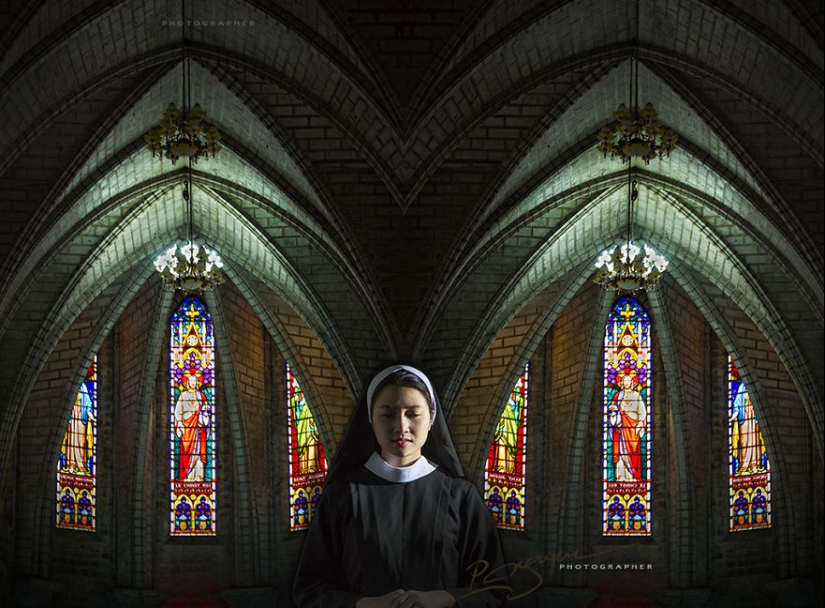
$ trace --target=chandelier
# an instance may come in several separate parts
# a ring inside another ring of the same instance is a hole
[[[201,159],[207,159],[217,154],[222,148],[219,143],[221,135],[217,128],[205,122],[206,113],[199,104],[191,105],[191,83],[190,64],[187,49],[185,30],[186,19],[184,1],[181,1],[182,25],[182,107],[178,107],[173,101],[169,103],[160,122],[159,126],[148,131],[144,137],[147,149],[152,153],[153,157],[169,159],[174,166],[180,158],[185,158],[194,163]]]
[[[223,263],[220,257],[216,252],[194,242],[193,232],[192,170],[190,161],[188,176],[188,183],[184,182],[183,196],[187,205],[188,221],[188,242],[183,246],[174,245],[155,259],[154,264],[166,288],[173,291],[181,291],[185,293],[200,293],[204,291],[213,289],[225,281],[222,271]]]
[[[642,290],[651,290],[660,280],[669,262],[647,245],[640,246],[634,243],[633,224],[633,210],[638,197],[637,183],[633,179],[633,160],[639,158],[647,164],[654,158],[661,158],[670,154],[678,138],[674,132],[663,127],[651,102],[639,111],[638,106],[638,67],[636,57],[636,44],[639,26],[639,4],[636,0],[635,34],[630,59],[630,95],[629,106],[621,104],[614,114],[617,121],[616,126],[603,128],[598,135],[599,144],[597,148],[606,157],[621,157],[623,163],[628,165],[628,191],[625,241],[610,250],[602,251],[597,260],[594,281],[605,289],[623,293],[636,293]]]
[[[158,127],[147,132],[144,137],[148,149],[156,158],[168,158],[173,165],[181,158],[189,158],[195,163],[202,158],[207,159],[216,154],[222,149],[218,142],[222,138],[216,127],[208,125],[202,121],[206,114],[198,103],[190,110],[185,107],[179,108],[172,102],[170,102]]]
[[[611,127],[604,127],[598,134],[597,138],[599,142],[597,149],[606,157],[615,158],[620,157],[623,163],[628,163],[635,158],[640,158],[648,165],[651,159],[667,157],[674,148],[678,138],[675,132],[664,127],[653,104],[649,103],[639,110],[638,91],[638,63],[636,53],[636,41],[638,37],[639,8],[637,0],[636,11],[636,32],[630,58],[630,96],[629,107],[622,103],[613,114],[617,122]]]
[[[598,133],[598,149],[606,157],[614,158],[619,156],[624,164],[635,158],[640,158],[647,164],[653,159],[668,156],[674,148],[678,137],[674,131],[663,127],[656,110],[651,103],[647,103],[640,111],[636,105],[629,108],[622,103],[613,115],[618,122],[612,127],[605,127]]]
[[[646,244],[642,249],[631,242],[627,242],[623,245],[615,247],[612,251],[603,251],[596,262],[597,271],[594,282],[603,286],[607,290],[612,290],[621,293],[636,293],[642,290],[651,290],[659,281],[669,262]]]
[[[636,293],[642,290],[651,290],[660,280],[668,264],[667,260],[647,245],[639,246],[633,242],[632,210],[638,196],[637,184],[632,178],[629,169],[629,190],[627,216],[627,240],[611,250],[602,251],[595,264],[597,269],[594,281],[606,290],[611,290],[621,293]]]

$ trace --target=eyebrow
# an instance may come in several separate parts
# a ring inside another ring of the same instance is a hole
[[[400,406],[401,408],[406,409],[419,409],[424,406],[417,404],[412,405],[404,405]],[[376,406],[384,409],[399,409],[399,407],[394,405],[384,404],[380,404]]]

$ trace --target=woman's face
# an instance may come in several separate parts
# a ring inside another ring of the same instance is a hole
[[[372,416],[372,428],[381,449],[381,455],[388,464],[398,467],[408,466],[420,458],[423,445],[426,441],[431,424],[431,413],[425,396],[418,390],[414,388],[388,384],[375,395]]]

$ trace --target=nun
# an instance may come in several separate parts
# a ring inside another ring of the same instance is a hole
[[[465,478],[430,379],[416,367],[397,364],[382,369],[371,378],[350,423],[327,476],[326,488],[306,537],[293,586],[293,598],[298,608],[410,608],[487,607],[500,606],[506,585],[506,571],[499,538],[491,516],[477,488]]]

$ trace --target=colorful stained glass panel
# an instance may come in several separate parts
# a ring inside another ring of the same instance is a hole
[[[485,469],[485,500],[497,526],[501,528],[521,531],[525,530],[525,497],[527,441],[527,411],[529,387],[529,362],[514,386],[500,418],[491,444]]]
[[[606,326],[604,350],[603,407],[603,536],[645,536],[651,534],[651,480],[650,476],[651,456],[650,366],[651,356],[650,323],[648,314],[633,297],[624,297],[617,302],[610,313]]]
[[[56,478],[57,485],[56,524],[58,528],[94,531],[96,527],[96,478],[97,404],[97,358],[95,357],[89,367],[76,397],[61,447],[57,465]]]
[[[216,534],[216,418],[215,395],[215,347],[211,318],[204,304],[197,297],[188,297],[173,314],[171,322],[170,357],[170,536],[212,536]]]
[[[288,364],[286,364],[288,453],[290,509],[290,530],[298,530],[308,528],[322,495],[327,467],[323,447],[317,427],[302,390]]]
[[[732,359],[728,359],[728,412],[729,426],[728,430],[729,460],[729,503],[730,531],[741,531],[770,527],[772,518],[771,489],[771,470],[762,434],[747,390]]]

